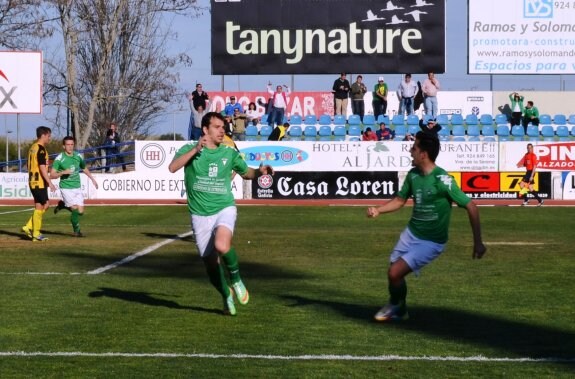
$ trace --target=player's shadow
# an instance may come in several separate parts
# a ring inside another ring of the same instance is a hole
[[[0,230],[0,235],[4,235],[13,237],[18,238],[21,240],[29,240],[31,239],[22,232],[15,232],[4,230]],[[41,233],[47,236],[55,236],[57,235],[70,236],[73,234],[71,233],[67,233],[57,232],[42,230]]]
[[[221,310],[217,309],[209,309],[201,307],[189,306],[183,306],[174,301],[154,297],[153,295],[162,295],[145,292],[128,291],[112,288],[100,287],[99,290],[90,292],[87,296],[94,298],[101,297],[105,297],[138,303],[151,306],[164,307],[173,309],[186,310],[201,312],[221,314]]]
[[[326,307],[347,317],[371,323],[378,327],[398,328],[425,334],[450,341],[457,341],[461,343],[479,345],[497,349],[508,354],[513,354],[519,357],[542,358],[552,358],[567,366],[571,369],[575,368],[575,333],[547,326],[537,325],[500,318],[495,315],[479,314],[468,311],[442,307],[414,306],[409,308],[410,320],[396,323],[379,324],[373,320],[373,314],[378,311],[378,306],[367,306],[363,304],[344,303],[320,299],[312,299],[299,296],[282,296],[292,302],[289,306],[301,306]]]

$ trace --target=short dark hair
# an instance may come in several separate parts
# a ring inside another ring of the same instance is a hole
[[[290,126],[291,125],[287,122],[286,122],[282,125],[286,128],[289,128]]]
[[[51,134],[51,130],[49,127],[43,126],[38,126],[36,130],[36,134],[37,138],[40,138],[42,135]]]
[[[405,76],[405,78],[409,77],[410,79],[412,75],[410,73],[406,73]]]
[[[440,144],[439,139],[436,133],[424,132],[425,131],[420,131],[416,134],[415,138],[419,143],[419,150],[427,152],[429,159],[434,163],[439,153],[440,148]]]
[[[71,141],[75,142],[75,141],[74,137],[71,136],[67,136],[63,138],[63,145],[65,145],[66,141]]]
[[[223,122],[225,122],[224,118],[221,113],[217,112],[209,112],[205,115],[204,115],[201,121],[202,131],[202,135],[203,133],[203,128],[205,127],[209,127],[211,120],[214,118],[221,120]]]
[[[386,123],[385,122],[381,122],[380,125],[381,127],[381,125],[386,126]]]

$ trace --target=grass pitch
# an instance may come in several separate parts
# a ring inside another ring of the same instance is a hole
[[[386,271],[389,253],[407,222],[412,208],[367,220],[364,207],[240,207],[234,242],[240,257],[241,272],[252,298],[247,306],[238,305],[238,317],[223,317],[221,299],[209,283],[192,237],[174,238],[190,229],[185,206],[127,207],[88,207],[81,226],[87,238],[73,238],[66,211],[54,216],[50,210],[44,217],[45,243],[31,243],[19,231],[31,213],[28,207],[0,207],[0,279],[2,306],[0,317],[0,377],[5,378],[53,377],[58,378],[234,377],[239,378],[295,377],[299,378],[372,377],[458,378],[463,377],[572,377],[575,367],[575,307],[574,302],[575,242],[573,208],[481,207],[483,236],[489,250],[483,260],[471,260],[472,238],[466,211],[454,208],[448,246],[443,255],[422,271],[421,277],[408,276],[410,321],[384,325],[372,321],[373,314],[387,301]],[[130,262],[121,260],[140,252]]]

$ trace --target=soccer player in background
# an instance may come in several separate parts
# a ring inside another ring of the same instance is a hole
[[[240,276],[237,252],[231,244],[237,215],[237,210],[231,188],[232,173],[237,173],[245,179],[255,179],[260,176],[268,174],[273,175],[273,167],[261,165],[258,170],[249,168],[239,152],[223,143],[225,135],[224,118],[220,113],[210,112],[202,118],[202,136],[198,142],[187,144],[177,151],[168,169],[173,173],[184,167],[184,179],[187,195],[188,208],[191,215],[192,228],[194,233],[198,250],[206,268],[211,283],[223,297],[224,307],[224,314],[235,315],[234,292],[240,304],[245,305],[249,300],[249,294]],[[231,287],[229,287],[226,272],[230,275]]]
[[[37,141],[29,148],[27,165],[29,177],[29,187],[33,197],[35,205],[33,214],[28,221],[21,229],[33,242],[42,242],[48,239],[41,234],[43,215],[49,207],[48,187],[52,192],[56,192],[56,188],[52,183],[50,179],[48,170],[49,162],[49,155],[45,146],[50,142],[51,136],[51,129],[44,126],[40,126],[36,130]]]
[[[63,145],[64,151],[57,156],[54,160],[50,174],[51,178],[60,178],[59,186],[61,191],[62,199],[54,210],[55,215],[61,210],[66,209],[72,213],[70,219],[73,229],[74,237],[84,237],[80,229],[80,218],[84,213],[84,200],[81,185],[80,171],[85,173],[92,182],[97,190],[98,184],[88,169],[82,156],[78,153],[74,151],[75,142],[73,137],[68,136],[63,139]]]
[[[408,318],[406,301],[407,291],[406,276],[413,271],[417,276],[420,270],[443,252],[448,239],[448,230],[453,202],[467,210],[473,234],[473,258],[481,258],[487,250],[482,241],[479,212],[477,207],[471,199],[465,195],[457,185],[454,178],[434,163],[439,153],[440,145],[437,134],[420,131],[416,134],[415,141],[411,149],[412,163],[414,167],[409,172],[397,196],[380,207],[368,207],[366,216],[374,218],[384,213],[393,212],[403,207],[409,198],[413,198],[413,209],[411,219],[401,235],[391,254],[388,275],[389,302],[374,315],[375,320],[384,322],[404,320]]]
[[[543,205],[543,200],[539,197],[538,193],[534,191],[534,177],[538,160],[537,161],[537,156],[533,152],[533,146],[530,142],[527,146],[527,151],[523,158],[518,162],[517,167],[526,167],[526,172],[520,183],[520,188],[519,197],[523,199],[522,206],[527,206],[529,202],[526,194],[530,193],[533,195],[538,202],[538,206]]]

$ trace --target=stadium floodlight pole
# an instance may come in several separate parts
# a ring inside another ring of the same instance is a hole
[[[6,173],[10,172],[9,171],[9,167],[8,165],[9,159],[9,134],[12,133],[12,130],[8,130],[7,128],[6,115],[5,117],[5,127],[6,137],[5,141],[6,145],[6,154],[5,158],[6,168]]]
[[[17,146],[18,168],[18,172],[22,173],[22,164],[21,151],[20,130],[20,113],[16,113],[16,136]]]

